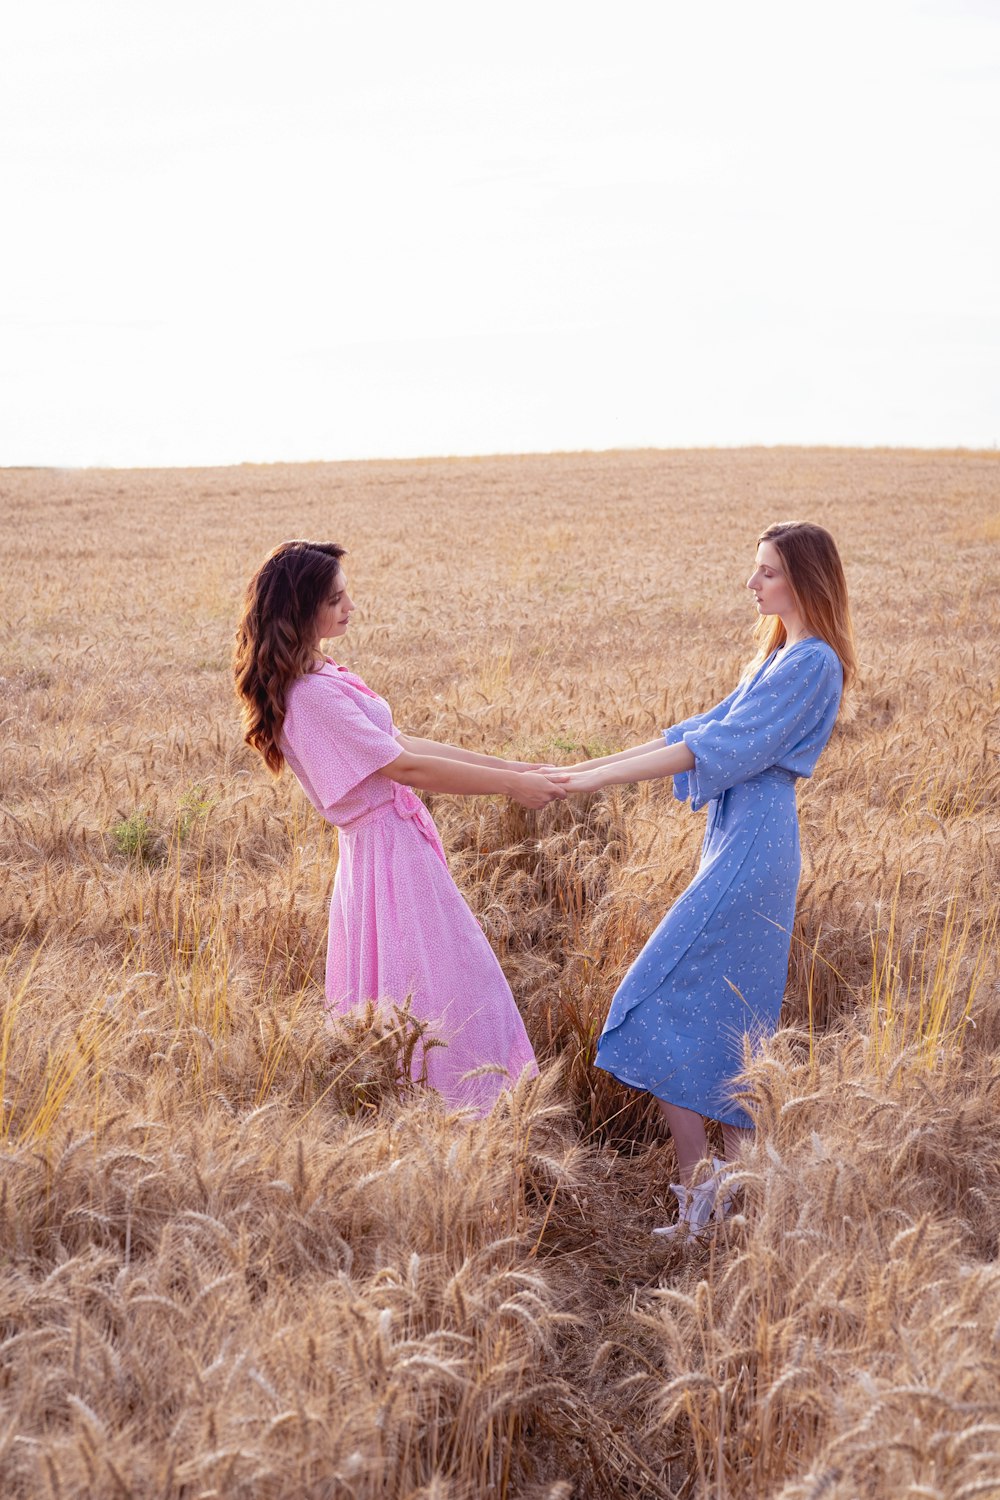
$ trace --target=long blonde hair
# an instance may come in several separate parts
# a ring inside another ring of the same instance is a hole
[[[845,695],[857,676],[857,662],[846,580],[838,549],[832,535],[824,528],[812,522],[775,522],[759,536],[757,543],[770,542],[780,555],[793,596],[808,632],[828,643],[841,660]],[[760,617],[754,632],[759,647],[750,667],[751,671],[785,643],[787,631],[777,615]]]

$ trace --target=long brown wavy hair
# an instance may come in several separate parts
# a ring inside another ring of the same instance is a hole
[[[772,524],[759,536],[758,543],[770,542],[780,554],[789,585],[807,630],[830,645],[841,661],[845,694],[857,676],[857,662],[846,580],[838,549],[832,535],[824,528],[813,523],[792,521]],[[748,670],[753,669],[787,641],[785,627],[778,616],[763,616],[758,621],[754,632],[759,648]]]
[[[260,752],[271,773],[278,775],[285,762],[279,743],[285,716],[287,690],[294,680],[311,669],[317,657],[312,629],[319,608],[332,591],[345,549],[335,544],[291,539],[280,544],[271,552],[247,584],[242,616],[237,629],[233,659],[236,690],[242,704],[242,721],[245,741]]]

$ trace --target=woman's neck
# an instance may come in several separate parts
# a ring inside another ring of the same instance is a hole
[[[804,623],[799,618],[787,620],[781,620],[785,630],[785,636],[784,647],[790,646],[809,638],[810,632]]]

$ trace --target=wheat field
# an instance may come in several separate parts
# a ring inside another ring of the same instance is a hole
[[[998,963],[1000,459],[996,453],[745,449],[173,471],[0,473],[3,554],[0,1028],[0,1494],[189,1500],[663,1496],[722,1500],[1000,1497],[1000,967]],[[288,776],[274,783],[241,742],[228,658],[243,583],[268,548],[289,535],[340,541],[358,613],[339,655],[391,701],[400,727],[478,748],[564,762],[621,747],[722,697],[749,655],[753,612],[744,585],[761,528],[790,517],[822,522],[839,538],[852,593],[863,679],[811,782],[799,785],[804,869],[781,1032],[746,1067],[757,1131],[741,1167],[737,1213],[703,1242],[660,1244],[648,1232],[671,1217],[672,1150],[647,1102],[591,1067],[596,1036],[617,980],[695,867],[704,821],[653,783],[527,812],[496,799],[429,798],[456,877],[505,967],[543,1067],[481,1122],[449,1114],[436,1098],[397,1080],[420,1031],[405,1013],[359,1015],[331,1030],[321,1020],[325,920],[337,843]]]

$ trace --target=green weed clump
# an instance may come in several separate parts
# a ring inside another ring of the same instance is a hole
[[[195,785],[184,792],[178,801],[176,821],[177,838],[182,842],[187,841],[198,827],[209,815],[217,800],[201,786]]]
[[[154,867],[163,863],[166,857],[167,847],[166,841],[153,823],[148,813],[140,808],[128,814],[122,813],[110,830],[112,840],[119,854],[140,865]]]

